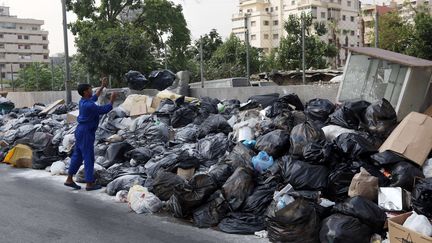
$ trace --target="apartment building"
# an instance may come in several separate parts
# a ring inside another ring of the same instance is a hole
[[[430,0],[393,0],[389,2],[389,7],[393,8],[398,10],[398,13],[401,18],[406,21],[412,23],[414,22],[415,12],[414,8],[424,7],[428,8],[430,13],[432,14],[432,1]]]
[[[361,42],[363,46],[372,47],[374,46],[373,40],[375,35],[375,22],[377,14],[379,16],[378,17],[395,10],[395,9],[389,6],[381,5],[383,6],[371,4],[362,4],[361,7],[361,14],[362,18],[360,26],[360,33],[362,36],[362,41],[359,42]]]
[[[15,79],[20,69],[33,62],[38,62],[49,63],[48,32],[41,29],[41,27],[45,22],[41,20],[19,18],[16,16],[10,15],[9,7],[0,6],[0,65],[1,77],[4,79]]]
[[[247,24],[249,31],[250,45],[261,49],[268,54],[273,49],[279,47],[280,39],[286,35],[283,26],[285,21],[292,15],[300,16],[302,12],[311,15],[316,23],[317,21],[326,23],[328,33],[320,38],[327,43],[335,43],[340,51],[338,65],[344,65],[348,52],[341,47],[348,46],[359,46],[359,40],[358,26],[359,16],[359,8],[360,4],[358,0],[239,0],[239,6],[237,11],[232,17],[232,23],[233,25],[232,32],[243,41],[245,38],[245,28]]]

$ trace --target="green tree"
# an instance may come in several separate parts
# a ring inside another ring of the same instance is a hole
[[[427,11],[423,10],[424,11],[418,11],[415,17],[414,21],[415,23],[413,29],[412,40],[411,45],[408,46],[406,54],[410,55],[425,59],[432,60],[432,18],[431,14]]]
[[[185,53],[190,42],[190,32],[187,27],[182,11],[181,5],[176,5],[167,0],[103,0],[99,1],[89,0],[67,0],[68,9],[77,14],[78,20],[69,26],[76,37],[76,46],[80,53],[79,62],[88,67],[88,71],[93,75],[103,74],[111,75],[117,80],[121,80],[124,74],[131,69],[147,73],[162,66],[163,59],[167,58],[169,67],[174,71],[181,70],[189,64]],[[134,13],[127,17],[123,17],[128,11]],[[168,52],[165,58],[165,48]]]
[[[380,16],[378,23],[379,35],[379,46],[380,48],[400,53],[405,53],[409,45],[411,45],[412,26],[402,19],[397,12],[391,12]],[[373,43],[375,42],[375,38],[374,33],[369,33],[372,37]]]
[[[54,67],[54,84],[52,81],[52,75],[51,68],[47,64],[43,63],[33,63],[20,70],[19,77],[16,82],[17,87],[26,89],[24,91],[39,91],[56,90],[60,90],[64,88],[64,78],[62,69],[59,67]]]
[[[232,35],[221,45],[217,49],[213,54],[206,67],[205,71],[205,75],[206,79],[213,79],[235,77],[244,77],[246,74],[246,45],[238,38],[234,34],[230,34]],[[256,48],[250,47],[249,51],[250,57],[250,72],[251,74],[259,72],[260,66],[260,51]]]
[[[199,52],[200,44],[202,43],[203,56],[203,60],[206,61],[210,60],[214,53],[223,43],[222,37],[219,34],[216,29],[212,29],[209,33],[210,34],[206,34],[197,40],[195,42],[195,46],[194,46],[192,54],[199,60]]]
[[[325,57],[330,58],[335,57],[337,53],[333,44],[327,44],[318,38],[327,32],[324,23],[313,23],[313,18],[309,15],[306,16],[304,16],[305,28],[305,60],[306,68],[314,67],[315,68],[325,68],[327,65],[327,61]],[[296,16],[290,16],[284,26],[285,31],[287,32],[287,36],[281,39],[278,56],[278,64],[282,69],[289,70],[297,69],[302,67],[302,46],[301,39],[302,41],[301,18]]]

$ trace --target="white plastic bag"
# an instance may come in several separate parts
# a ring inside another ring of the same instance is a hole
[[[432,226],[429,220],[423,215],[419,215],[415,212],[413,212],[413,214],[409,217],[407,219],[404,223],[403,226],[418,233],[428,236],[432,236]]]
[[[431,158],[427,160],[426,161],[423,166],[423,173],[425,177],[425,178],[429,178],[432,177],[432,158]]]
[[[121,190],[116,193],[115,201],[118,202],[123,203],[127,203],[127,201],[128,191],[126,190]]]
[[[334,125],[329,125],[322,128],[322,129],[325,135],[327,141],[331,141],[335,140],[338,136],[344,133],[356,133],[355,130],[347,129],[340,126]]]
[[[50,168],[51,175],[55,176],[56,175],[64,175],[65,173],[65,168],[66,166],[64,162],[62,161],[57,161],[52,164]]]
[[[63,145],[59,146],[59,152],[63,152],[70,153],[75,143],[75,138],[74,134],[66,134],[63,139],[62,144]]]
[[[138,214],[145,213],[152,213],[156,212],[160,210],[162,206],[162,203],[160,199],[152,193],[148,191],[148,189],[139,185],[136,185],[131,188],[130,188],[127,199],[129,203],[129,207]]]

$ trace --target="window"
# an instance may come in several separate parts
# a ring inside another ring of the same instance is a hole
[[[21,68],[25,68],[25,64],[19,64],[20,69]]]
[[[251,21],[251,25],[252,27],[256,26],[256,21]]]
[[[24,45],[18,45],[18,49],[24,49]]]
[[[25,45],[25,49],[31,49],[30,45]]]
[[[0,64],[0,68],[5,68],[5,64]]]
[[[264,21],[264,26],[269,26],[269,21]]]
[[[351,36],[354,36],[355,35],[355,31],[351,31]]]
[[[351,16],[351,22],[354,22],[355,18],[354,16]]]
[[[343,22],[344,21],[346,20],[346,16],[344,14],[342,17]]]
[[[275,40],[279,39],[279,35],[277,34],[273,34],[273,39]]]
[[[27,54],[24,54],[19,56],[21,60],[22,59],[25,60],[30,60],[31,59],[31,55]]]
[[[4,44],[0,44],[0,49],[4,49],[5,47],[5,45]]]
[[[251,35],[251,40],[256,40],[256,35],[254,34],[255,35]]]
[[[32,27],[32,30],[38,30],[38,27]]]
[[[6,73],[2,72],[1,74],[2,78],[6,78]]]
[[[295,5],[295,1],[293,1],[295,0],[291,1],[291,5]]]
[[[29,40],[29,36],[28,35],[24,35],[24,39],[27,40]]]
[[[48,46],[47,45],[43,45],[43,49],[46,49],[44,50],[48,49]]]
[[[48,55],[44,55],[43,57],[44,59],[48,59]]]
[[[5,53],[0,53],[0,59],[4,59],[5,57]]]
[[[0,34],[0,38],[4,38],[3,34]]]
[[[21,30],[24,28],[21,26],[18,28]]]
[[[273,12],[274,8],[272,6],[270,9],[270,12]]]
[[[278,11],[278,6],[276,6],[275,9],[275,11]]]
[[[247,13],[251,13],[252,11],[252,9],[247,9]]]
[[[18,39],[22,39],[22,35],[18,35]]]
[[[278,20],[274,20],[273,23],[274,26],[278,26],[279,22]]]
[[[44,36],[43,35],[42,40],[46,41],[48,39],[46,38],[48,37]]]
[[[265,11],[268,12],[269,12],[269,8],[265,8]]]
[[[325,18],[324,19],[326,18],[326,13],[325,12],[321,12],[321,18]]]
[[[264,39],[267,40],[269,39],[269,35],[268,34],[264,34]]]
[[[350,7],[351,7],[351,1],[347,1],[347,6]]]

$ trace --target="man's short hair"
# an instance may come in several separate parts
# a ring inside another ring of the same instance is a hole
[[[92,87],[91,86],[90,84],[79,84],[77,89],[79,94],[82,96],[84,95],[84,91]]]

